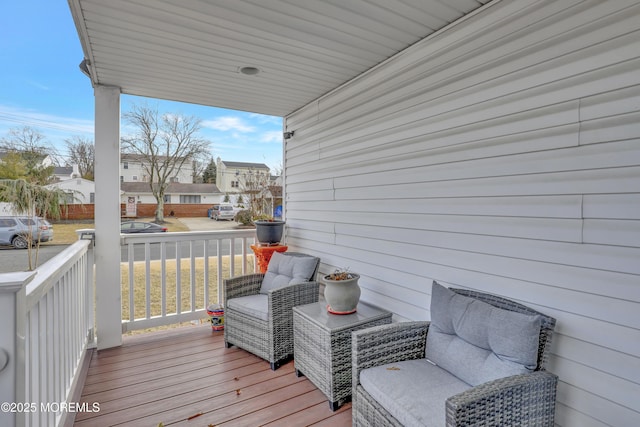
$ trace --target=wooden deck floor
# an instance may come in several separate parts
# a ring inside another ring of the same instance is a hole
[[[346,404],[336,412],[331,411],[326,397],[304,377],[296,378],[293,361],[275,371],[271,371],[267,362],[237,348],[225,349],[222,332],[212,332],[210,327],[203,325],[127,337],[121,347],[93,353],[80,400],[89,404],[99,403],[100,412],[76,414],[74,426],[160,426],[217,426],[351,426],[351,403]]]

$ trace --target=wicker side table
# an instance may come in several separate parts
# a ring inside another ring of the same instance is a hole
[[[306,375],[313,384],[328,397],[330,408],[334,411],[350,400],[352,391],[351,332],[373,326],[391,323],[391,313],[387,311],[361,303],[357,306],[357,312],[347,315],[336,315],[328,313],[325,301],[293,307],[294,351],[294,356],[296,375]]]

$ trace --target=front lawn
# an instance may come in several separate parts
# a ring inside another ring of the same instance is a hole
[[[95,224],[90,221],[85,222],[61,221],[56,222],[50,221],[53,225],[54,237],[51,242],[44,243],[41,245],[50,245],[71,244],[79,239],[75,230],[90,228],[95,228]],[[169,232],[190,231],[188,227],[182,223],[178,218],[165,218],[165,224],[162,224],[167,227]],[[147,222],[153,222],[153,218],[141,218],[136,220]]]

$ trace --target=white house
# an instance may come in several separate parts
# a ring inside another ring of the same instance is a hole
[[[262,209],[279,217],[279,212],[274,211],[277,207],[279,202],[282,197],[282,179],[278,176],[271,176],[270,169],[267,165],[260,163],[225,161],[218,157],[216,167],[217,167],[216,184],[231,204],[246,206],[249,204],[253,194],[257,191],[261,192],[265,203]]]
[[[123,153],[120,157],[120,182],[150,182],[150,177],[144,167],[145,161],[144,156],[133,154],[127,154]],[[182,167],[178,170],[174,176],[170,177],[170,182],[183,183],[192,183],[194,171],[192,162],[186,161]]]
[[[83,178],[78,177],[76,178],[70,178],[53,183],[45,186],[47,188],[58,188],[69,194],[68,203],[73,204],[91,204],[95,203],[95,185],[94,181],[87,180]]]
[[[248,182],[254,182],[261,177],[266,177],[270,176],[270,169],[266,164],[260,163],[229,161],[223,161],[219,156],[216,161],[216,184],[222,193],[242,193],[246,188]]]
[[[111,201],[118,198],[118,187],[111,182],[118,172],[119,102],[122,93],[284,116],[284,194],[288,249],[314,254],[322,259],[321,272],[346,265],[361,274],[362,300],[392,310],[396,320],[430,319],[431,281],[503,295],[557,318],[548,369],[559,376],[555,423],[561,426],[640,426],[640,170],[640,0],[538,0],[341,2],[339,6],[327,1],[275,2],[164,2],[161,9],[152,4],[74,0],[69,1],[86,59],[83,63],[95,89],[96,105],[96,174],[96,254],[98,346],[103,349],[121,344],[118,215]],[[128,35],[118,37],[111,26],[95,22],[117,22]],[[163,37],[168,26],[172,37]]]
[[[223,196],[215,184],[170,183],[165,194],[164,203],[213,204],[222,202]],[[130,197],[134,197],[137,203],[150,203],[155,204],[156,200],[151,191],[149,182],[124,182],[120,184],[121,192],[120,203],[127,203]]]

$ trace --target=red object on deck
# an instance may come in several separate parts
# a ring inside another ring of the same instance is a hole
[[[268,266],[270,260],[274,252],[284,252],[288,250],[288,246],[284,245],[260,246],[262,245],[251,245],[251,249],[253,250],[257,260],[259,269],[261,273],[266,273]]]

